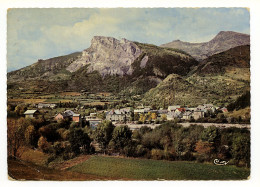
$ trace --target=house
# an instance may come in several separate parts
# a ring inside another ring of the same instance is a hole
[[[200,119],[198,118],[203,118],[205,113],[205,112],[201,110],[197,110],[193,112],[193,115],[192,115],[195,120]]]
[[[67,110],[62,113],[58,113],[54,118],[56,121],[61,120],[66,120],[64,119],[72,120],[73,116],[75,113],[74,112],[70,110]]]
[[[222,107],[224,108],[221,108],[221,110],[223,113],[227,113],[228,111],[228,109],[226,107]]]
[[[106,119],[112,121],[129,121],[131,116],[131,113],[130,108],[125,108],[121,109],[118,109],[109,111],[106,116]]]
[[[158,117],[161,118],[163,114],[164,115],[167,115],[168,114],[168,110],[165,110],[161,109],[157,111]]]
[[[167,116],[167,120],[181,119],[182,117],[182,113],[181,112],[177,112],[171,111],[173,112],[168,112]]]
[[[82,122],[81,115],[82,114],[73,114],[72,121],[81,123]]]
[[[193,118],[192,113],[191,111],[185,111],[182,116],[182,119],[187,120],[189,120]]]
[[[43,103],[39,103],[37,106],[37,108],[49,108],[53,109],[57,107],[57,105],[55,104]]]
[[[41,113],[37,110],[26,110],[28,111],[24,112],[25,118],[38,118]]]
[[[89,124],[92,129],[95,129],[99,123],[100,124],[102,121],[102,119],[97,118],[95,119],[91,119],[89,120]]]
[[[186,111],[189,111],[193,112],[197,110],[197,108],[186,108],[185,107]]]
[[[170,112],[174,111],[178,108],[181,108],[180,105],[177,105],[173,106],[168,106],[168,111]]]
[[[94,129],[98,126],[97,125],[101,123],[102,121],[102,119],[96,117],[96,113],[90,113],[90,116],[87,116],[83,119],[87,122],[89,122],[89,126]]]
[[[145,106],[141,105],[143,106],[138,106],[137,109],[134,110],[134,114],[135,113],[141,114],[150,112],[151,108],[151,106]]]
[[[178,108],[174,111],[177,112],[181,112],[183,113],[187,110],[185,108]]]

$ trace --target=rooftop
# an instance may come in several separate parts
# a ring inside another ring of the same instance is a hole
[[[38,110],[27,110],[24,114],[26,115],[33,114]]]

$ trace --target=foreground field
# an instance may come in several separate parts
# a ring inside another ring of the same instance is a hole
[[[165,161],[142,159],[135,159],[119,158],[96,156],[94,156],[82,163],[74,166],[68,170],[71,171],[103,177],[118,178],[124,179],[125,178],[132,180],[238,180],[247,179],[251,172],[248,169],[240,168],[233,166],[218,166],[211,164],[206,164],[190,162],[178,161],[171,162],[169,161]]]
[[[75,172],[67,171],[56,170],[45,167],[40,166],[27,162],[15,160],[9,160],[8,163],[8,174],[11,179],[16,180],[57,180],[62,181],[66,180],[75,181],[96,180],[115,180],[118,178],[113,178],[98,176],[93,175],[89,174],[84,174]]]

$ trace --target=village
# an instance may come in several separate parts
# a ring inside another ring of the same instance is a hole
[[[218,107],[211,104],[203,104],[196,107],[184,107],[177,105],[170,106],[166,109],[161,108],[158,110],[152,109],[152,106],[137,106],[136,108],[128,107],[118,109],[102,110],[98,110],[95,108],[88,114],[80,112],[77,108],[69,110],[64,109],[64,111],[58,113],[53,116],[50,120],[54,122],[58,122],[64,120],[69,121],[79,127],[83,127],[88,126],[93,129],[97,128],[98,124],[105,120],[111,121],[115,126],[126,125],[132,130],[137,130],[144,126],[150,127],[152,129],[158,126],[163,122],[168,121],[174,121],[187,126],[187,124],[198,123],[205,124],[205,118],[211,117],[221,119],[216,122],[223,124],[228,123],[231,119],[223,117],[228,111],[226,107]],[[53,109],[57,108],[57,104],[48,104],[40,103],[34,106],[37,108],[33,109],[27,110],[24,114],[26,118],[37,118],[44,115],[43,109]],[[209,124],[213,125],[216,123],[210,123],[209,120]],[[245,127],[245,125],[241,125],[241,127]]]

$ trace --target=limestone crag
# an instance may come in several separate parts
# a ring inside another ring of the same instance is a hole
[[[110,37],[96,36],[91,40],[91,45],[88,49],[84,50],[81,57],[77,60],[69,65],[66,69],[71,72],[74,72],[78,70],[82,67],[88,65],[88,72],[98,71],[102,76],[109,75],[131,75],[133,71],[131,65],[134,61],[141,53],[141,49],[137,45],[130,41],[125,39],[120,40]]]

